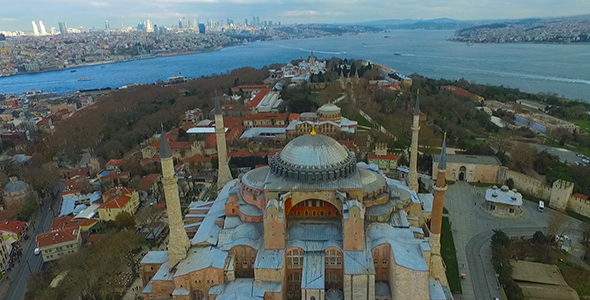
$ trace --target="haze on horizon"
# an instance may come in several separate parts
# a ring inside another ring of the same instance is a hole
[[[104,23],[107,19],[113,28],[119,28],[121,23],[133,27],[142,19],[150,19],[154,25],[175,26],[180,18],[185,17],[202,22],[232,19],[237,23],[243,23],[246,18],[250,20],[256,15],[262,20],[280,21],[284,24],[301,23],[340,23],[361,22],[385,19],[421,19],[450,18],[464,20],[497,19],[513,19],[535,17],[554,17],[586,14],[590,13],[590,0],[481,0],[477,1],[461,0],[432,0],[412,1],[390,0],[211,0],[41,0],[3,0],[0,16],[0,30],[13,30],[31,31],[31,21],[43,21],[46,27],[57,27],[58,22],[65,21],[69,27],[104,28]]]

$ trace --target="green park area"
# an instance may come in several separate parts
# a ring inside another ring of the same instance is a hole
[[[441,254],[444,262],[446,266],[446,273],[449,284],[449,287],[452,293],[461,295],[462,291],[460,279],[460,275],[456,255],[456,251],[452,233],[448,217],[443,217],[442,223],[441,242]]]

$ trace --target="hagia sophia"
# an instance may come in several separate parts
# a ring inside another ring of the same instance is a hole
[[[216,129],[219,160],[218,196],[215,201],[190,203],[189,213],[203,215],[195,236],[189,239],[185,230],[170,148],[164,134],[161,142],[160,153],[170,232],[167,250],[149,252],[141,262],[144,299],[211,300],[243,299],[290,300],[383,300],[396,299],[435,300],[452,299],[440,253],[440,235],[445,191],[446,147],[444,142],[437,166],[438,170],[433,194],[418,194],[417,154],[419,123],[419,102],[417,98],[414,118],[408,182],[387,178],[372,165],[357,161],[355,155],[331,137],[317,133],[313,124],[310,133],[296,137],[269,161],[269,165],[254,169],[234,180],[229,171],[221,111],[216,100]]]

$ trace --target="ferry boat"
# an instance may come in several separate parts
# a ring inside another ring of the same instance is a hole
[[[75,73],[73,72],[77,72],[77,70],[73,69],[75,70],[70,70],[70,72]]]
[[[77,80],[79,81],[89,81],[93,79],[90,77],[82,77]]]

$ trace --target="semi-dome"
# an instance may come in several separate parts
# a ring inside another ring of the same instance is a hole
[[[18,180],[14,181],[9,182],[5,187],[4,186],[3,192],[9,194],[9,193],[24,192],[29,188],[28,184],[22,181]]]
[[[272,172],[277,175],[308,182],[313,182],[331,180],[346,177],[354,172],[356,168],[356,156],[335,140],[329,137],[321,135],[304,135],[293,140],[284,147],[282,151],[271,160],[270,165]]]

